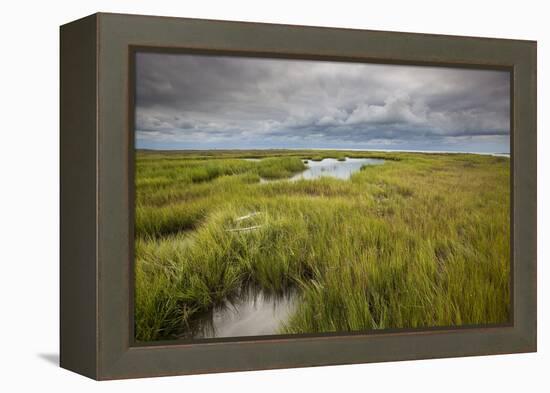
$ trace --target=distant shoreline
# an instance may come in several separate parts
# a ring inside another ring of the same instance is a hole
[[[162,149],[140,148],[136,148],[135,151],[152,152],[169,152],[173,153],[182,152],[205,152],[218,151],[222,152],[233,151],[239,152],[254,151],[323,151],[342,151],[365,152],[376,152],[399,153],[410,153],[433,154],[466,154],[485,155],[503,157],[510,157],[510,153],[498,152],[480,152],[458,151],[430,150],[411,150],[389,149],[367,149],[345,148],[257,148],[235,149],[216,148],[210,149]]]

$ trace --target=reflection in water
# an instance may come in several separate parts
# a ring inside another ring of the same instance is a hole
[[[345,180],[350,178],[352,174],[360,170],[362,166],[371,165],[381,165],[386,161],[382,159],[360,158],[348,158],[344,161],[338,161],[337,159],[327,158],[320,161],[315,161],[309,160],[306,164],[307,169],[287,179],[267,179],[261,178],[259,183],[264,183],[282,181],[296,181],[304,179],[307,180],[316,179],[322,177],[332,177]]]
[[[333,177],[346,180],[350,178],[352,174],[360,170],[363,165],[379,165],[384,163],[384,160],[380,159],[358,158],[348,158],[344,161],[339,161],[336,159],[328,158],[321,161],[309,161],[307,164],[307,169],[291,177],[289,181],[295,181],[303,179],[314,179],[326,176]]]
[[[270,335],[279,333],[280,329],[294,311],[298,302],[298,293],[294,290],[289,290],[283,294],[271,294],[253,286],[249,286],[241,291],[235,298],[228,300],[194,320],[188,330],[182,334],[180,338],[204,338]]]

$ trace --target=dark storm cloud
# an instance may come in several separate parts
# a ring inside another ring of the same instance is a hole
[[[192,148],[196,145],[211,147],[315,147],[322,146],[363,147],[371,145],[405,148],[409,145],[432,145],[443,149],[454,144],[488,143],[507,148],[509,133],[509,73],[495,71],[428,67],[227,57],[139,53],[137,59],[136,128],[139,148],[155,145]]]

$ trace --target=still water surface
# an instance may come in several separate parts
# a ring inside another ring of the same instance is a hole
[[[337,159],[327,158],[320,161],[309,161],[305,164],[307,168],[303,171],[294,175],[287,179],[267,179],[261,178],[259,183],[263,183],[279,181],[286,181],[311,180],[323,177],[332,177],[344,180],[346,180],[350,178],[352,174],[360,170],[362,166],[369,165],[381,165],[386,161],[382,159],[360,158],[348,158],[344,161],[338,161]]]
[[[291,177],[289,181],[295,181],[303,179],[316,179],[322,177],[333,177],[345,180],[349,179],[352,174],[360,170],[363,165],[379,165],[384,163],[384,159],[356,158],[348,158],[344,161],[338,161],[337,159],[327,158],[320,161],[308,161],[306,165],[307,169]]]
[[[191,338],[237,337],[244,336],[253,336],[278,334],[279,330],[295,310],[299,299],[298,291],[288,290],[282,294],[271,294],[258,288],[250,286],[241,291],[234,299],[226,300],[220,305],[196,319],[193,323],[190,330],[182,337]]]

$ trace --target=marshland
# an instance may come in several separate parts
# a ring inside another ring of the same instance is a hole
[[[510,158],[471,154],[441,154],[324,150],[264,150],[154,151],[138,150],[135,158],[135,333],[138,341],[255,335],[342,332],[382,329],[499,324],[509,321],[510,314]]]

